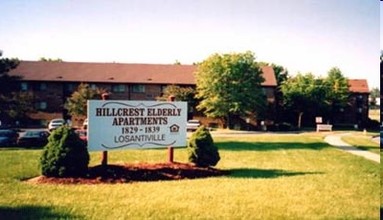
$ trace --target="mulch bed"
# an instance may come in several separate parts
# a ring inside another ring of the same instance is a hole
[[[41,176],[28,180],[29,182],[36,183],[59,184],[89,184],[112,183],[125,183],[143,181],[179,180],[184,179],[206,178],[207,177],[228,175],[228,171],[225,171],[209,167],[198,167],[193,164],[187,163],[159,163],[155,164],[143,163],[138,164],[108,165],[106,167],[100,166],[90,167],[88,175],[86,177],[76,178],[58,178]]]

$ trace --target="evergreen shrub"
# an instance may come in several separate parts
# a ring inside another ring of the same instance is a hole
[[[89,159],[90,159],[86,143],[82,141],[74,131],[70,127],[66,126],[61,126],[52,132],[48,139],[48,144],[44,147],[42,155],[40,159],[40,164],[42,175],[49,177],[79,177],[87,175],[88,169]]]
[[[188,143],[187,149],[188,151],[188,157],[189,161],[201,167],[207,167],[216,165],[220,159],[218,148],[214,144],[214,142],[209,131],[205,126],[201,126],[193,133]]]

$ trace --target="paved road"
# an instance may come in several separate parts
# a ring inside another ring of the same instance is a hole
[[[378,154],[363,150],[356,148],[351,145],[348,144],[341,140],[341,137],[347,135],[351,135],[349,134],[334,134],[326,136],[324,140],[331,145],[345,151],[355,155],[361,156],[367,159],[380,163],[380,155]]]

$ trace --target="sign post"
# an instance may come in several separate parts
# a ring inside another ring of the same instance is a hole
[[[169,145],[171,146],[168,146],[168,161],[169,163],[173,163],[174,161],[174,150],[173,146]],[[174,102],[175,100],[175,96],[171,95],[168,97],[168,101],[170,102]]]
[[[107,151],[103,151],[102,154],[102,158],[101,165],[105,167],[107,166],[108,158],[108,153]],[[108,99],[109,97],[109,93],[105,92],[102,94],[101,95],[103,101],[104,99],[104,101]]]
[[[186,147],[186,132],[187,106],[187,102],[169,102],[147,101],[104,100],[88,100],[88,135],[89,151],[101,151],[106,152],[112,150],[143,148],[149,148]],[[169,155],[170,160],[173,156]]]

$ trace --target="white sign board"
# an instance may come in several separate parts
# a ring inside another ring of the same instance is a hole
[[[108,100],[88,100],[88,151],[106,151],[120,149],[143,148],[161,148],[169,146],[178,147],[186,146],[186,134],[187,106],[187,102],[168,102],[146,101],[130,101]]]

